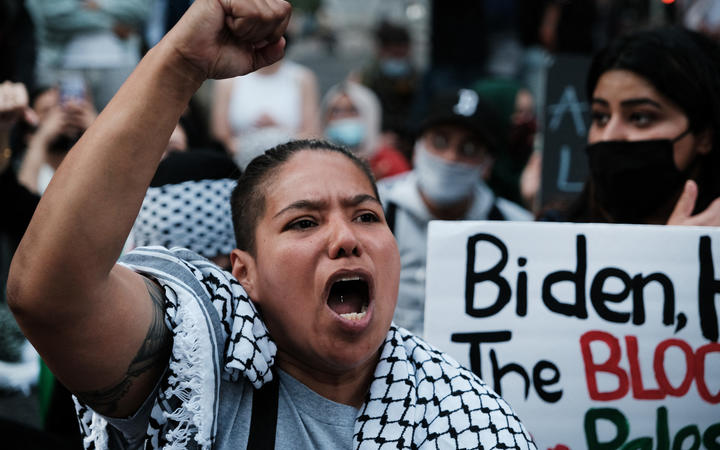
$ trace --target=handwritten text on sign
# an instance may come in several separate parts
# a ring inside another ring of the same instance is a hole
[[[429,232],[425,337],[480,375],[486,383],[509,401],[542,448],[601,448],[682,449],[697,448],[720,449],[720,345],[718,341],[718,308],[720,304],[720,230],[709,228],[682,228],[650,226],[593,225],[488,222],[432,222]]]

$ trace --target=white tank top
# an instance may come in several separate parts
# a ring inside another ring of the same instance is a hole
[[[262,115],[269,115],[279,127],[292,134],[298,131],[301,123],[302,110],[301,101],[301,67],[297,64],[286,60],[275,73],[267,75],[254,72],[234,79],[229,105],[229,122],[234,136],[256,131],[255,123]]]

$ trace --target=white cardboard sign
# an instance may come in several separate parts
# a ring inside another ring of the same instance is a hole
[[[425,321],[425,339],[449,353],[462,364],[470,368],[510,403],[542,449],[720,449],[720,345],[718,341],[718,320],[720,308],[720,228],[501,222],[435,222],[429,228]]]

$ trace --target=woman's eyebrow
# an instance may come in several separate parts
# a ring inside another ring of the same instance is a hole
[[[362,203],[367,202],[377,203],[375,204],[381,205],[380,201],[372,195],[366,194],[359,194],[345,199],[340,202],[345,206],[356,206]]]
[[[636,98],[628,99],[621,101],[621,106],[625,107],[629,107],[645,105],[650,105],[662,110],[662,106],[657,102],[649,98],[641,97],[643,98]]]
[[[328,202],[324,200],[314,200],[305,199],[296,201],[285,207],[273,216],[273,218],[277,217],[291,210],[302,210],[304,211],[311,210],[315,211],[327,208]],[[353,207],[367,201],[381,205],[380,201],[373,196],[368,194],[359,194],[354,196],[341,199],[341,204],[345,207]]]
[[[601,106],[609,106],[609,102],[607,100],[600,98],[593,98],[592,100],[592,104],[598,104]]]
[[[319,210],[327,206],[327,202],[323,200],[309,200],[305,199],[303,200],[299,200],[294,202],[282,209],[272,217],[275,218],[289,211],[294,210]]]

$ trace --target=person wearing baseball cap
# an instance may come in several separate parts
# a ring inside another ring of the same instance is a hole
[[[413,171],[381,181],[378,185],[388,221],[396,237],[400,251],[402,267],[398,300],[394,318],[394,322],[422,336],[424,319],[426,249],[427,243],[427,227],[430,220],[532,220],[532,214],[516,204],[496,196],[485,182],[491,173],[494,157],[503,146],[503,128],[495,114],[480,98],[474,90],[460,89],[452,92],[441,93],[432,100],[427,114],[421,122],[414,145]]]

